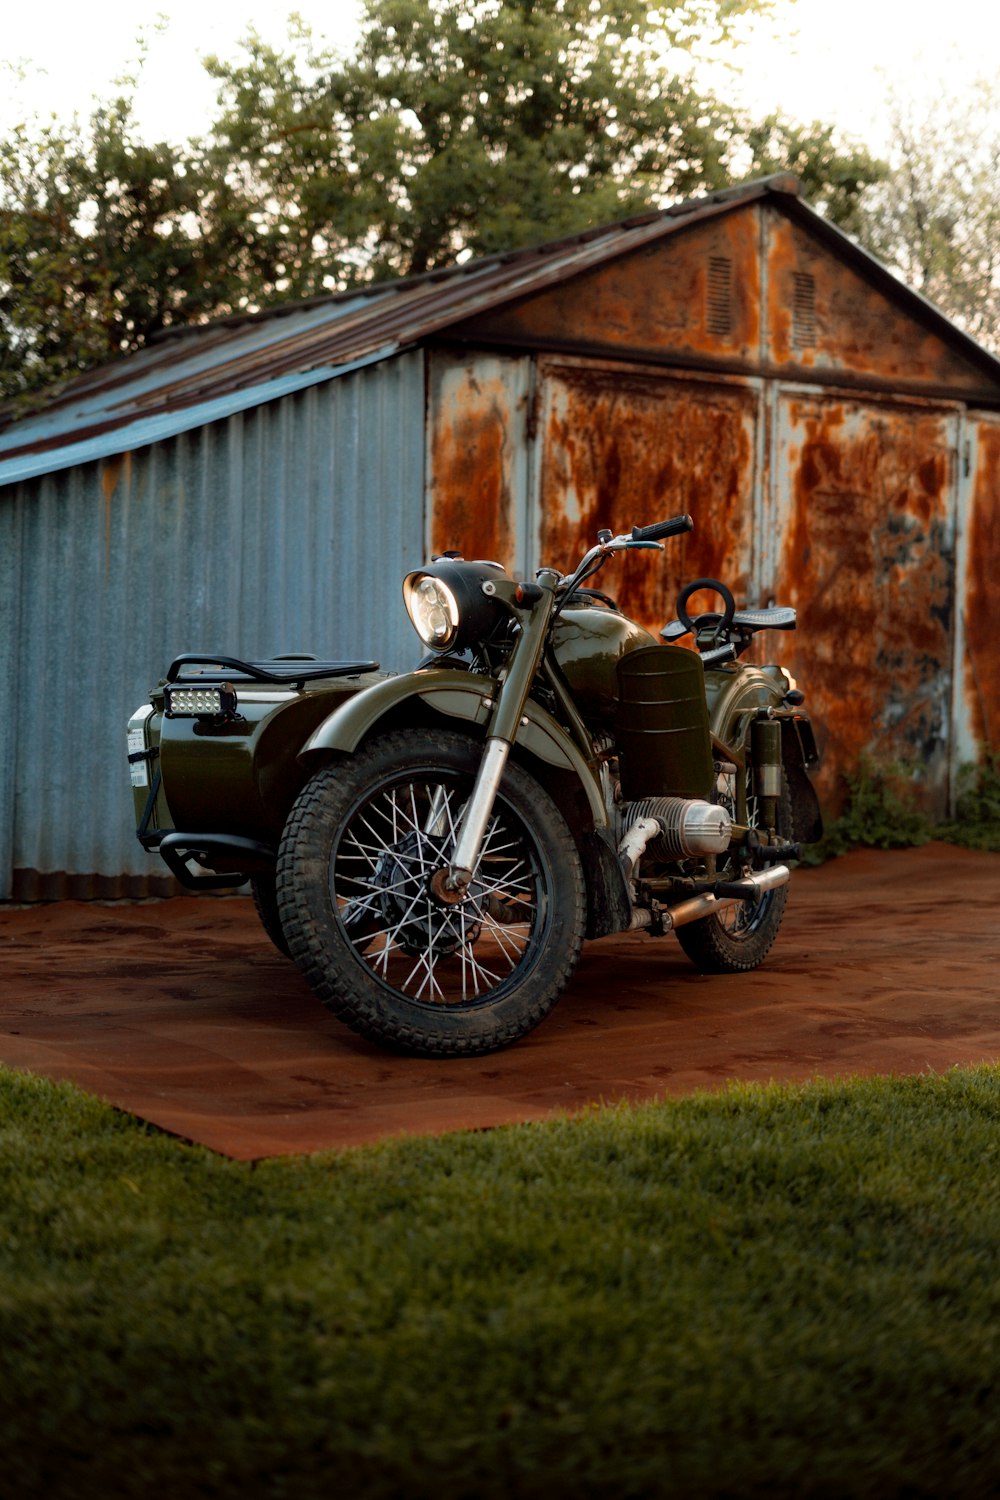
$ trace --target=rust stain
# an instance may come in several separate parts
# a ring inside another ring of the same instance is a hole
[[[858,404],[815,401],[788,404],[789,424],[795,436],[784,475],[794,501],[775,588],[781,603],[792,603],[799,611],[799,628],[782,654],[802,685],[827,741],[820,784],[830,808],[842,801],[842,780],[867,752],[881,762],[906,761],[922,769],[924,802],[933,811],[945,810],[953,600],[953,551],[949,528],[950,458],[947,421],[940,413],[881,409]]]
[[[1000,648],[992,615],[996,596],[996,581],[1000,573],[1000,426],[981,420],[978,431],[977,462],[968,537],[968,556],[963,605],[966,651],[961,685],[979,748],[994,755],[1000,754]]]
[[[955,395],[981,387],[982,374],[938,333],[934,333],[843,261],[833,256],[808,232],[773,209],[768,211],[767,307],[766,320],[769,359],[775,366],[806,371],[813,369],[839,370],[886,381],[899,391],[918,384],[939,386]]]
[[[668,542],[663,554],[631,554],[608,565],[598,585],[613,595],[626,613],[654,632],[673,614],[675,596],[685,581],[698,575],[721,577],[742,601],[747,586],[752,509],[755,396],[749,390],[659,380],[595,370],[562,368],[553,374],[543,462],[541,557],[565,569],[594,541],[601,526],[617,532],[687,510],[695,520],[695,532]]]
[[[511,466],[514,454],[509,396],[502,381],[474,377],[471,372],[465,384],[451,390],[443,418],[436,423],[432,439],[433,515],[431,533],[432,553],[459,550],[466,556],[500,561],[509,568],[514,558],[516,543],[511,484]]]
[[[760,288],[759,233],[756,207],[688,229],[684,234],[630,253],[600,268],[568,278],[565,283],[501,311],[477,318],[474,327],[484,339],[494,332],[508,339],[550,343],[555,347],[573,345],[650,354],[671,351],[755,361],[759,346]]]
[[[104,569],[106,578],[110,572],[110,561],[112,518],[112,501],[124,472],[126,488],[131,479],[131,454],[127,452],[104,459],[100,471],[100,481],[103,499],[104,539]]]

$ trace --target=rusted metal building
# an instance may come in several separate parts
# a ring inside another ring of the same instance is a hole
[[[671,616],[677,588],[692,576],[721,576],[741,600],[795,604],[800,631],[771,638],[771,648],[803,682],[825,751],[820,788],[830,808],[861,754],[918,765],[925,805],[943,812],[960,765],[1000,746],[1000,646],[988,623],[988,588],[1000,569],[1000,363],[802,201],[795,180],[782,176],[551,244],[352,294],[187,331],[72,384],[49,409],[0,431],[0,898],[138,894],[164,885],[133,840],[121,737],[125,718],[176,651],[198,647],[245,654],[312,649],[322,654],[373,655],[402,668],[417,655],[397,593],[402,573],[428,552],[455,547],[526,573],[541,561],[567,567],[605,524],[617,529],[688,509],[697,527],[658,559],[620,559],[601,578],[623,607],[654,628]]]

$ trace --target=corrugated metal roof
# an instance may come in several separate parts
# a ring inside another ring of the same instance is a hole
[[[546,244],[367,289],[179,330],[131,357],[87,373],[72,382],[42,411],[0,430],[0,485],[140,447],[372,364],[477,315],[546,288],[666,236],[768,194],[807,220],[834,248],[897,300],[904,298],[925,321],[930,320],[1000,381],[1000,363],[874,259],[798,199],[798,180],[783,174]]]

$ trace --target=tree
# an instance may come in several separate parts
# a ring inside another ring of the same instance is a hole
[[[194,321],[245,305],[247,290],[267,275],[266,250],[249,221],[250,207],[202,155],[166,144],[145,145],[136,138],[130,97],[123,95],[96,108],[87,127],[50,125],[35,133],[22,125],[0,147],[0,395],[23,404],[32,391],[141,346],[159,331],[176,323]]]
[[[834,128],[818,122],[803,126],[773,113],[758,123],[747,122],[745,137],[752,163],[751,177],[787,170],[799,177],[804,195],[810,203],[846,233],[857,235],[864,218],[864,202],[873,185],[881,181],[885,173],[885,166],[860,144],[840,141]]]
[[[921,108],[894,100],[887,176],[866,195],[857,228],[862,243],[987,347],[1000,354],[1000,124],[995,111],[996,81],[984,79],[959,98],[942,97]]]
[[[758,127],[695,84],[695,56],[732,43],[735,20],[765,7],[760,0],[695,0],[661,6],[588,0],[412,0],[367,0],[358,51],[341,67],[323,53],[298,59],[254,42],[242,63],[209,62],[220,85],[219,143],[239,165],[245,188],[280,217],[295,203],[299,253],[289,256],[289,276],[304,290],[311,241],[326,255],[327,284],[431,270],[465,256],[487,254],[561,235],[775,169],[801,171],[833,218],[851,217],[862,185],[878,176],[878,165],[860,147],[841,153],[830,128],[797,129],[774,115]]]
[[[768,0],[670,0],[658,8],[623,0],[366,0],[359,41],[349,57],[315,47],[307,28],[295,23],[283,49],[250,32],[238,61],[205,60],[219,87],[218,115],[205,141],[147,146],[137,137],[129,92],[97,107],[87,128],[20,130],[0,148],[0,326],[7,352],[0,364],[0,395],[27,400],[33,390],[141,344],[168,326],[334,291],[382,278],[417,273],[573,232],[749,176],[792,166],[820,189],[831,217],[853,214],[859,184],[877,175],[876,165],[860,150],[842,154],[829,129],[797,130],[774,117],[757,127],[695,84],[695,60],[730,42],[734,20],[767,7]]]

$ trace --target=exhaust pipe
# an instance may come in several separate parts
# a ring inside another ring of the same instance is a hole
[[[720,913],[746,900],[756,900],[767,892],[778,888],[789,881],[791,872],[787,865],[778,864],[734,882],[726,882],[724,896],[719,896],[707,891],[691,897],[670,908],[659,908],[655,914],[657,926],[661,924],[663,931],[672,930],[716,913]],[[630,930],[646,929],[653,925],[654,913],[646,908],[634,908]]]

